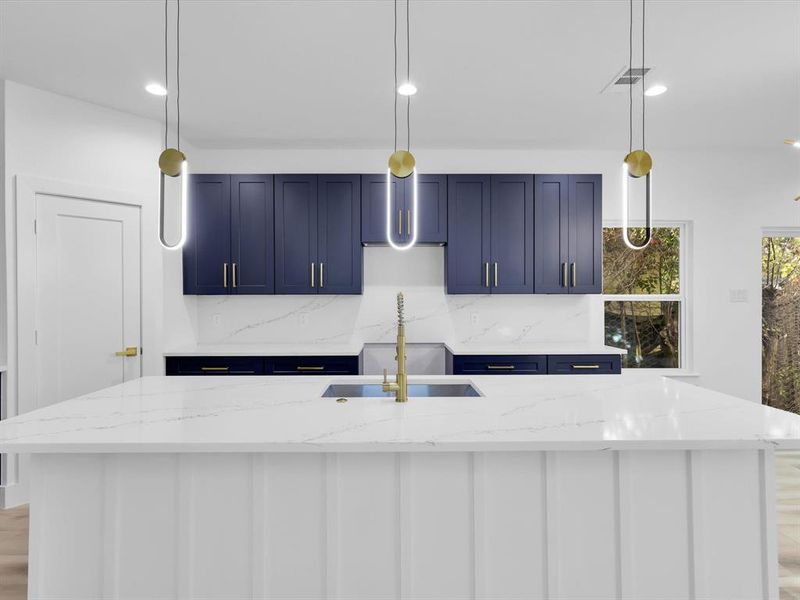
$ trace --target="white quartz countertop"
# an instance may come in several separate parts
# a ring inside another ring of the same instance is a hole
[[[277,343],[275,344],[237,344],[197,345],[172,348],[164,352],[164,356],[356,356],[360,354],[363,346],[361,343],[325,344],[301,343],[295,344]]]
[[[360,354],[365,344],[358,343],[326,344],[300,343],[296,344],[230,344],[185,346],[172,348],[165,352],[164,356],[304,356],[308,355],[327,356],[355,356]],[[584,342],[541,342],[530,344],[507,343],[469,344],[447,342],[441,344],[454,354],[464,355],[493,354],[515,355],[614,354],[625,354],[626,350],[601,344]]]
[[[375,377],[145,377],[0,422],[0,452],[81,453],[172,452],[347,452],[655,449],[730,449],[737,448],[800,449],[800,417],[671,379],[599,375],[536,376],[412,377],[411,382],[472,382],[484,396],[468,398],[414,398],[402,405],[389,398],[352,398],[343,404],[320,395],[331,382],[377,382]]]
[[[512,343],[465,344],[446,343],[445,347],[452,353],[456,355],[489,355],[493,354],[504,355],[593,355],[614,354],[621,355],[626,354],[627,350],[602,344],[583,342],[539,342],[526,344]]]

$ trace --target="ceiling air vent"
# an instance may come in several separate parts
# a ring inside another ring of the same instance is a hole
[[[640,67],[629,68],[626,66],[617,73],[611,80],[601,91],[601,93],[618,93],[623,92],[627,93],[630,85],[636,85],[640,83],[644,75],[650,74],[653,68],[649,67],[642,68]]]

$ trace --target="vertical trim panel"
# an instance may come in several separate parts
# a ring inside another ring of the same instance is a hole
[[[775,474],[774,451],[770,450],[760,450],[759,455],[761,501],[762,565],[764,599],[769,600],[777,600],[779,595],[777,525],[777,494]]]
[[[472,458],[473,518],[473,538],[472,542],[473,554],[473,582],[474,596],[476,600],[488,600],[486,581],[486,545],[487,541],[485,528],[486,520],[486,512],[485,483],[487,454],[475,452],[471,454]]]
[[[266,504],[265,473],[265,461],[269,458],[264,454],[253,454],[251,463],[252,518],[252,530],[251,567],[252,579],[251,590],[254,598],[267,598],[267,580],[270,566],[267,559],[266,548],[267,531],[265,513],[267,509]]]
[[[104,561],[103,570],[103,600],[119,598],[119,545],[120,540],[118,514],[120,489],[119,472],[119,455],[103,455],[104,500],[103,519],[103,557]]]

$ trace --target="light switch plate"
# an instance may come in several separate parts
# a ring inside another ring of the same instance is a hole
[[[747,289],[729,289],[729,301],[732,303],[748,303],[748,294]]]

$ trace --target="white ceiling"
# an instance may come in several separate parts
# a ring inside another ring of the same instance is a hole
[[[627,62],[628,0],[523,1],[479,0],[411,0],[412,78],[421,90],[412,102],[412,146],[451,148],[627,148],[627,96],[599,92]],[[185,137],[198,145],[214,147],[386,147],[392,144],[392,0],[182,0],[182,126]],[[647,101],[649,148],[779,147],[784,136],[800,136],[800,2],[796,0],[648,0],[648,63],[654,67],[653,78],[670,86],[668,94]],[[4,78],[157,119],[163,118],[163,102],[142,89],[147,81],[163,81],[163,4],[162,0],[1,0],[0,73]]]

